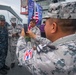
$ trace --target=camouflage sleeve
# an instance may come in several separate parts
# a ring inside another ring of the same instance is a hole
[[[17,44],[16,53],[17,57],[20,58],[19,55],[20,57],[19,52],[22,51],[26,50],[26,45],[25,38],[21,36],[18,40]]]
[[[29,50],[30,51],[30,53],[29,52],[27,52],[27,44],[26,45],[25,38],[21,36],[18,40],[18,42],[17,42],[16,54],[19,61],[19,62],[21,62],[23,66],[25,66],[33,75],[45,75],[46,74],[46,75],[50,75],[50,66],[52,68],[53,67],[54,68],[54,64],[52,62],[49,62],[49,59],[47,59],[47,57],[45,57],[47,55],[43,53],[43,55],[42,54],[37,54],[37,52],[36,51],[32,51],[32,58],[31,58],[31,50]],[[46,60],[48,60],[47,62]],[[29,54],[29,57],[28,54]],[[50,54],[53,55],[53,54]],[[50,63],[50,64],[47,63]],[[25,57],[25,59],[24,58]],[[44,60],[44,59],[46,59]],[[50,64],[52,64],[50,65]]]
[[[49,43],[51,41],[46,38],[45,38],[38,36],[34,39],[40,43],[38,44],[40,44],[44,45]]]
[[[11,26],[8,26],[8,37],[11,38],[12,36],[12,30]]]
[[[32,28],[32,32],[38,36],[34,39],[37,41],[37,44],[44,44],[42,45],[49,43],[50,41],[46,38],[41,37],[41,33],[39,28],[37,27],[33,29]]]
[[[22,26],[17,26],[17,32],[18,36],[20,36],[22,28]]]
[[[39,27],[38,29],[37,27],[36,32],[35,34],[39,36],[41,36],[41,33]]]
[[[34,28],[29,29],[35,34],[39,36],[41,36],[41,33],[39,28],[38,27],[34,27]]]
[[[51,70],[56,68],[55,67],[55,66],[52,61],[51,62],[49,58],[47,58],[46,54],[35,54],[37,55],[33,57],[35,57],[35,60],[33,60],[34,64],[33,63],[31,67],[33,67],[31,71],[33,70],[33,74],[36,75],[52,75],[52,74]],[[51,53],[50,57],[54,56],[53,55],[53,53]]]

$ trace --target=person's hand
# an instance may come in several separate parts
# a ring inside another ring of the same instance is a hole
[[[37,48],[35,47],[33,47],[33,50],[37,50]]]
[[[29,37],[34,38],[36,38],[36,36],[32,31],[28,29],[29,30],[25,33],[27,33]]]
[[[19,37],[19,35],[20,34],[16,33],[16,36]]]
[[[24,28],[22,28],[21,35],[22,36],[24,37],[25,35]]]
[[[12,37],[16,37],[16,34],[12,34]]]

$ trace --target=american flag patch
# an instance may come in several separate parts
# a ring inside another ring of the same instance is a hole
[[[28,60],[32,58],[33,50],[31,49],[29,50],[27,50],[24,54],[24,60]]]

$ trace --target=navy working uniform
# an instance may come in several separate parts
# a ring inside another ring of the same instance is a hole
[[[37,53],[33,53],[33,52],[30,48],[31,51],[27,53],[26,54],[27,48],[26,43],[23,36],[20,37],[17,44],[17,50],[19,51],[18,54],[19,57],[17,58],[20,58],[22,61],[23,66],[24,66],[30,70],[33,75],[76,75],[76,34],[73,34],[60,38],[52,43],[50,41],[47,45],[47,43],[43,45],[42,43],[41,46],[36,45],[38,46],[36,52]],[[47,16],[46,17],[58,18],[65,19],[76,19],[76,2],[66,2],[62,3],[50,4]],[[39,42],[44,42],[44,43],[46,42],[45,39],[41,38],[42,37],[37,36],[35,40]],[[32,58],[31,55],[31,53],[32,54]],[[32,51],[32,53],[31,52]]]
[[[7,25],[3,25],[5,26],[0,26],[0,70],[5,64],[5,60],[7,55],[8,47],[8,34]]]

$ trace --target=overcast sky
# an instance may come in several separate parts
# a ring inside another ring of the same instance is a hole
[[[27,23],[27,19],[26,19],[27,17],[25,15],[22,15],[20,14],[20,0],[0,0],[0,5],[7,5],[7,6],[10,6],[23,19],[23,23]],[[7,21],[9,21],[9,20],[11,17],[10,13],[8,11],[2,11],[1,9],[0,14],[2,14],[5,15],[6,17],[8,17]],[[6,15],[7,15],[7,16]]]
[[[27,19],[25,18],[28,18],[24,15],[20,15],[20,0],[0,0],[0,5],[4,5],[11,6],[12,9],[23,19],[23,23],[27,23]],[[11,17],[8,11],[6,13],[8,18],[7,21],[9,21],[10,17]],[[1,11],[0,10],[0,14],[4,14],[5,16],[5,12]],[[65,0],[68,1],[76,1],[76,0]]]

